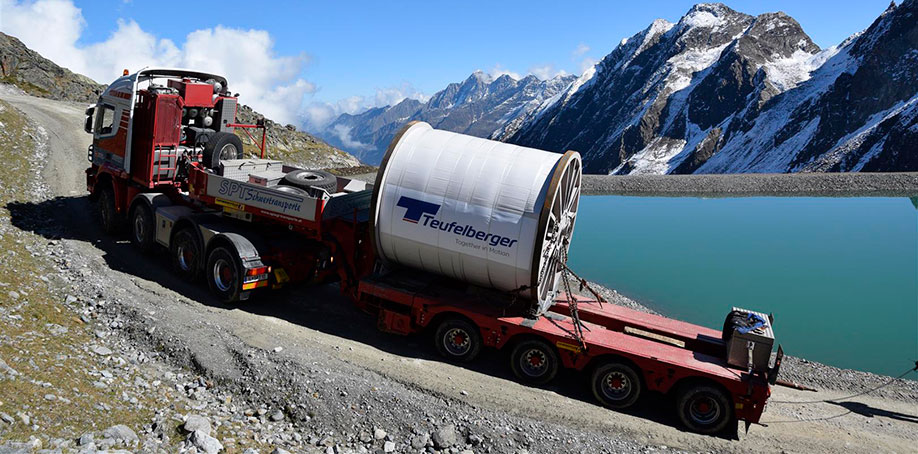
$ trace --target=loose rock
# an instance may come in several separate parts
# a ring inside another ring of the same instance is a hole
[[[183,429],[188,433],[192,433],[196,431],[200,431],[207,435],[211,435],[212,429],[210,421],[205,417],[198,415],[189,415],[186,419],[183,425]]]
[[[458,443],[458,435],[453,425],[447,425],[439,427],[432,435],[431,438],[434,444],[437,449],[445,449],[453,446]]]
[[[427,445],[430,440],[429,434],[425,433],[416,435],[411,439],[410,443],[412,448],[418,450],[422,449]]]
[[[112,354],[113,352],[109,348],[102,346],[94,346],[90,348],[92,349],[91,350],[98,355],[103,356],[107,356]]]
[[[138,436],[134,431],[125,425],[120,424],[110,427],[103,431],[103,437],[107,439],[111,439],[117,442],[128,444],[138,441]]]
[[[193,431],[188,439],[201,451],[207,454],[216,454],[223,449],[223,445],[215,438],[199,430]]]

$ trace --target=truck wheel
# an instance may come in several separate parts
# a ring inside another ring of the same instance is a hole
[[[510,361],[511,368],[517,378],[527,383],[537,385],[545,385],[554,379],[559,369],[560,360],[554,348],[549,344],[541,340],[532,339],[518,343],[512,351]]]
[[[314,188],[322,189],[332,193],[337,190],[337,178],[332,174],[328,172],[319,170],[296,170],[286,174],[280,184],[288,185],[302,189],[307,190]]]
[[[121,232],[124,224],[124,220],[122,216],[117,213],[114,191],[109,187],[105,187],[100,190],[97,205],[100,222],[102,229],[106,234],[113,235]]]
[[[220,299],[223,303],[235,303],[240,301],[241,288],[242,282],[242,268],[238,262],[238,258],[229,250],[223,247],[217,247],[209,255],[205,269],[208,282],[211,289]]]
[[[132,233],[131,238],[132,242],[137,248],[143,252],[150,252],[155,245],[155,235],[154,216],[149,206],[144,203],[139,203],[133,208],[131,219]]]
[[[452,361],[463,362],[469,362],[476,358],[480,351],[482,346],[482,340],[479,329],[473,324],[463,319],[455,318],[444,320],[438,327],[434,337],[434,343],[437,350],[440,355]]]
[[[701,384],[687,386],[680,389],[677,401],[677,409],[679,417],[683,424],[692,431],[705,434],[715,434],[724,429],[729,422],[733,420],[733,409],[730,399],[725,392],[714,386]]]
[[[308,193],[306,191],[296,187],[284,185],[278,185],[274,188],[279,191],[300,196],[308,196]]]
[[[591,387],[595,398],[606,407],[617,409],[622,409],[632,406],[639,398],[642,391],[642,383],[638,374],[630,365],[618,362],[611,362],[597,367],[593,372],[591,379]]]
[[[202,248],[198,241],[194,231],[190,228],[183,228],[174,234],[173,238],[170,245],[170,255],[174,271],[184,280],[190,282],[194,282],[200,277],[201,271],[201,265]]]
[[[221,161],[243,158],[243,146],[241,140],[235,134],[223,132],[217,132],[211,136],[205,145],[203,153],[203,165],[207,168],[216,169]]]

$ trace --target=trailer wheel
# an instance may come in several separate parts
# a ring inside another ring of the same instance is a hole
[[[554,348],[543,340],[530,339],[518,343],[514,348],[510,357],[511,368],[516,377],[527,383],[537,385],[545,385],[554,379],[559,369],[560,360]]]
[[[155,245],[155,235],[154,216],[149,206],[144,203],[137,203],[131,214],[131,221],[132,233],[131,238],[132,242],[137,248],[143,252],[150,252]]]
[[[479,353],[482,346],[482,339],[478,328],[473,324],[463,319],[455,318],[451,318],[444,321],[438,326],[434,338],[434,343],[437,350],[440,355],[452,361],[465,362],[471,362]]]
[[[242,276],[242,268],[238,262],[238,259],[231,251],[224,247],[217,247],[209,255],[205,269],[208,282],[211,289],[220,299],[223,303],[234,303],[240,301]]]
[[[705,434],[712,434],[717,433],[724,429],[729,422],[733,420],[733,410],[730,399],[725,392],[714,386],[701,384],[687,386],[680,389],[677,401],[677,408],[679,417],[683,424],[692,431]]]
[[[235,134],[224,132],[217,132],[210,137],[205,145],[203,153],[203,165],[208,168],[216,169],[221,161],[243,158],[243,146],[241,140]]]
[[[202,249],[193,230],[187,227],[179,230],[174,235],[170,245],[170,255],[174,271],[184,280],[190,282],[194,282],[200,277],[201,271],[201,263]]]
[[[595,398],[605,406],[614,409],[623,409],[631,406],[639,399],[642,391],[642,383],[638,374],[630,365],[620,362],[611,362],[599,366],[593,371],[591,379],[591,387]]]
[[[97,201],[97,205],[101,227],[106,234],[113,235],[121,232],[124,224],[124,220],[122,216],[117,213],[114,192],[112,188],[106,186],[101,189]]]

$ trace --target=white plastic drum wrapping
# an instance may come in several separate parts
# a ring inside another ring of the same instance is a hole
[[[458,279],[476,285],[519,294],[537,301],[536,312],[541,313],[552,303],[559,288],[561,269],[560,262],[566,258],[578,209],[582,168],[580,155],[574,151],[558,154],[436,129],[423,122],[412,122],[401,129],[390,144],[377,176],[372,207],[374,242],[380,257],[386,261]]]

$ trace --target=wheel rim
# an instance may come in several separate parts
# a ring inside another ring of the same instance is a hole
[[[631,395],[633,388],[633,384],[630,378],[625,374],[619,371],[610,371],[603,376],[601,384],[601,390],[604,397],[609,400],[618,402],[625,400]]]
[[[134,218],[134,232],[135,238],[138,243],[142,243],[144,241],[146,232],[145,231],[145,224],[146,226],[145,216],[142,209],[138,209],[137,213]]]
[[[526,375],[530,377],[538,377],[542,376],[547,372],[549,360],[548,355],[542,350],[538,348],[529,348],[519,357],[519,363],[521,371]]]
[[[194,260],[194,253],[192,249],[187,245],[185,241],[181,241],[177,247],[177,260],[180,268],[184,271],[190,271]]]
[[[471,337],[467,331],[461,328],[452,328],[445,333],[443,337],[442,342],[447,352],[456,356],[461,356],[469,352],[471,348]]]
[[[688,409],[689,415],[698,425],[709,425],[715,422],[720,418],[721,412],[720,406],[715,399],[710,396],[702,395],[692,399]]]
[[[231,144],[226,144],[221,148],[220,155],[220,160],[229,160],[236,159],[238,155],[235,145]]]
[[[215,285],[222,293],[230,290],[233,284],[233,271],[232,266],[227,260],[220,258],[215,261],[213,269],[213,280]]]
[[[579,159],[571,159],[565,167],[558,183],[554,188],[554,194],[548,194],[550,204],[545,232],[541,242],[537,296],[540,302],[544,302],[554,298],[554,293],[561,276],[562,269],[561,264],[566,261],[578,209],[581,183],[581,163]]]
[[[319,176],[314,174],[305,172],[301,172],[300,174],[296,175],[296,178],[305,182],[311,182],[316,181],[320,179]]]

